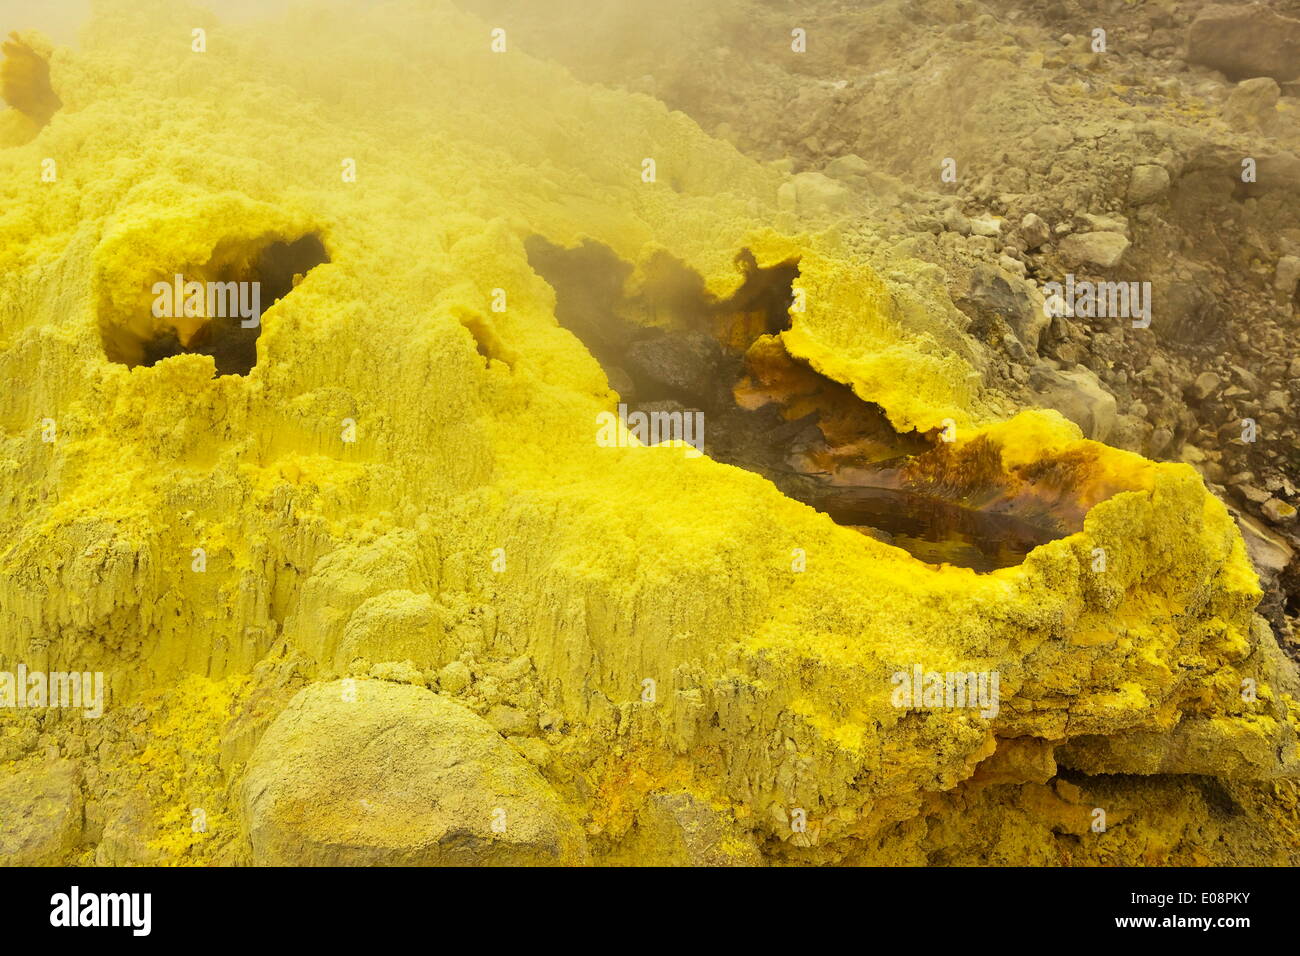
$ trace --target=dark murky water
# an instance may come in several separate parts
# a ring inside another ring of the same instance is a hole
[[[789,325],[790,284],[798,270],[790,263],[764,270],[747,265],[749,277],[734,298],[724,303],[704,296],[702,280],[679,265],[668,263],[638,300],[624,298],[623,285],[632,268],[604,247],[592,243],[567,251],[535,236],[526,243],[531,264],[557,291],[557,319],[586,344],[631,411],[704,411],[704,450],[711,458],[767,476],[782,492],[828,515],[836,522],[903,549],[926,563],[960,566],[983,572],[1019,564],[1033,548],[1066,534],[1048,514],[1039,521],[957,500],[898,489],[894,479],[873,485],[872,467],[882,466],[896,476],[898,464],[933,447],[923,436],[895,434],[880,410],[857,399],[851,391],[797,363],[805,391],[811,378],[824,403],[820,410],[790,421],[773,402],[753,410],[739,407],[732,389],[747,376],[744,350],[761,335],[774,335]],[[846,484],[810,462],[828,459],[849,465],[824,437],[832,433],[847,446],[865,440],[890,461],[850,463],[865,484]],[[679,329],[646,326],[639,321],[650,315],[661,320],[665,314],[678,319]]]
[[[1060,530],[1005,513],[981,510],[956,502],[896,489],[863,487],[834,488],[805,502],[838,522],[903,549],[924,562],[935,564],[945,563],[984,572],[1017,565],[1036,547],[1063,536]]]

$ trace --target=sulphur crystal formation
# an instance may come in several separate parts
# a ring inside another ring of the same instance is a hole
[[[305,4],[283,19],[236,28],[182,2],[102,2],[75,51],[24,33],[7,44],[0,146],[1,668],[105,673],[108,698],[102,719],[58,708],[0,710],[0,857],[15,863],[1107,863],[1293,863],[1299,859],[1296,671],[1252,612],[1261,594],[1233,521],[1187,465],[1154,463],[1089,441],[1057,413],[1018,409],[979,380],[969,343],[940,293],[878,277],[827,228],[779,209],[781,178],[650,98],[589,86],[513,47],[494,53],[489,25],[438,1],[358,9]],[[620,400],[590,350],[556,319],[556,292],[531,264],[526,246],[539,239],[565,250],[595,242],[627,264],[626,296],[662,281],[664,262],[722,303],[743,285],[742,253],[761,270],[794,263],[801,309],[777,335],[787,354],[883,411],[894,431],[931,443],[956,435],[944,468],[1001,476],[1066,476],[1080,527],[991,573],[926,563],[786,496],[761,475],[671,446],[597,445],[595,421]],[[149,288],[180,273],[202,282],[266,276],[279,269],[284,284],[253,337],[223,359],[221,329],[180,325],[151,313]],[[998,674],[997,712],[895,704],[893,677],[915,669]],[[270,253],[307,241],[323,252],[298,265]]]

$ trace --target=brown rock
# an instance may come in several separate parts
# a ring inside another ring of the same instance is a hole
[[[1216,392],[1220,385],[1219,376],[1212,372],[1208,371],[1199,374],[1190,389],[1191,396],[1198,400],[1203,400]]]
[[[1205,8],[1189,28],[1187,42],[1188,60],[1220,71],[1234,80],[1265,76],[1284,82],[1300,77],[1300,20],[1278,15],[1262,2],[1248,5],[1216,5]]]
[[[42,866],[63,862],[80,841],[83,818],[78,769],[75,763],[62,759],[47,762],[43,757],[37,756],[5,768],[0,775],[0,866]]]
[[[1130,245],[1130,241],[1120,233],[1095,231],[1072,235],[1062,241],[1058,248],[1063,259],[1076,266],[1095,266],[1106,270],[1117,266]]]
[[[1277,498],[1269,498],[1261,507],[1262,513],[1271,523],[1280,525],[1294,522],[1297,515],[1297,509],[1288,503]]]
[[[1028,213],[1023,219],[1020,226],[1020,233],[1025,242],[1027,248],[1031,250],[1039,248],[1051,238],[1051,231],[1047,223],[1039,216],[1033,213]]]
[[[1265,76],[1242,81],[1230,94],[1224,107],[1224,119],[1237,130],[1270,130],[1277,118],[1277,107],[1281,94],[1280,87],[1274,79]]]

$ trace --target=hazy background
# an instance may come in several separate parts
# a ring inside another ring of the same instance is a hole
[[[7,37],[10,31],[37,28],[58,44],[75,45],[77,38],[77,31],[89,18],[92,0],[0,0],[0,35]],[[195,4],[201,7],[205,7],[224,20],[234,21],[254,18],[291,6],[293,0],[212,0]]]

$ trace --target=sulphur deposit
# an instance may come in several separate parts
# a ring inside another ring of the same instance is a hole
[[[0,670],[103,676],[104,711],[0,702],[0,859],[19,864],[1093,864],[1296,863],[1300,858],[1297,673],[1255,611],[1261,593],[1235,523],[1193,470],[1090,442],[1059,413],[1021,407],[982,379],[964,320],[926,270],[904,258],[884,277],[828,223],[791,207],[785,172],[749,159],[652,97],[586,84],[517,47],[506,27],[443,3],[307,4],[253,25],[229,26],[201,7],[159,0],[105,0],[71,48],[22,32],[5,44],[0,142]],[[736,453],[698,454],[685,442],[598,441],[628,389],[600,335],[616,309],[642,354],[688,341],[740,371],[705,413],[703,447],[719,441],[728,401],[793,422],[819,411],[815,474],[865,481],[1055,528],[1020,561],[990,570],[920,559],[896,537],[837,522]],[[209,284],[257,282],[261,313],[212,305]]]

